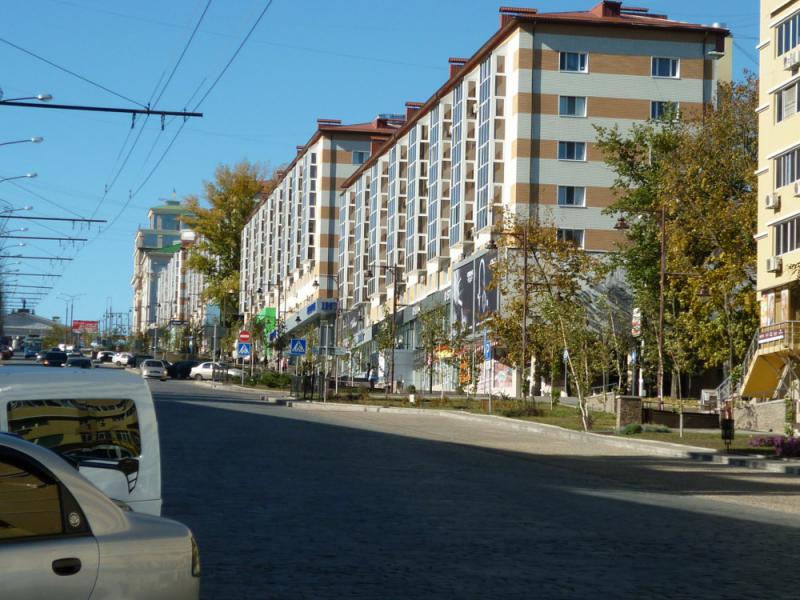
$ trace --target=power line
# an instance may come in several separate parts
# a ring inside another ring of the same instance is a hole
[[[146,109],[146,106],[128,97],[118,93],[96,82],[76,73],[49,60],[35,53],[9,41],[0,37],[0,42],[4,43],[49,65],[57,69],[67,73],[81,80],[120,98],[142,107]]]
[[[156,106],[165,92],[172,79],[180,65],[194,38],[211,4],[213,0],[208,0],[208,1],[194,28],[169,76],[168,77],[158,97],[152,105]]]
[[[260,22],[263,17],[271,6],[274,0],[269,0],[240,44],[218,76],[197,104],[193,110],[197,110],[199,107],[213,90],[232,64]]]

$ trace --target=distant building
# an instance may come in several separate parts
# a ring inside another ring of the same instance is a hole
[[[745,360],[741,394],[747,397],[764,399],[783,398],[791,394],[797,400],[797,372],[800,343],[800,283],[790,267],[800,262],[800,117],[797,110],[800,97],[800,3],[781,0],[761,0],[760,28],[759,143],[757,248],[757,287],[760,303],[760,324]]]
[[[134,266],[131,282],[133,290],[133,314],[132,331],[138,333],[146,333],[149,327],[156,322],[157,312],[159,279],[175,251],[175,245],[180,243],[181,231],[187,227],[180,221],[180,216],[189,215],[190,211],[176,200],[167,200],[165,204],[151,208],[148,213],[149,224],[148,228],[141,228],[137,231],[133,256]]]

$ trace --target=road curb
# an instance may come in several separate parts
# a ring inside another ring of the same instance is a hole
[[[777,461],[768,459],[762,456],[733,456],[719,453],[705,448],[652,440],[627,439],[601,434],[571,430],[557,426],[492,415],[482,415],[460,411],[367,405],[308,401],[296,401],[291,398],[281,399],[287,407],[311,410],[326,410],[343,412],[379,412],[401,414],[420,414],[435,415],[476,422],[489,423],[513,430],[548,435],[581,443],[592,443],[620,449],[642,451],[651,455],[675,458],[682,458],[741,468],[794,475],[800,475],[800,461]]]

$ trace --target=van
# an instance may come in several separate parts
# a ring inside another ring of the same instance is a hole
[[[78,468],[81,473],[110,498],[123,502],[135,511],[160,516],[162,503],[159,433],[152,396],[146,383],[136,375],[113,369],[46,369],[35,366],[3,366],[0,370],[0,431],[7,431],[34,443],[54,450]]]

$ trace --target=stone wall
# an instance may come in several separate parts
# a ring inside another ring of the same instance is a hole
[[[616,401],[616,425],[618,429],[632,423],[642,423],[642,401],[640,397],[628,396],[617,396]]]
[[[785,422],[786,414],[785,403],[783,399],[764,402],[758,402],[751,400],[738,406],[734,410],[735,425],[736,429],[770,432],[783,435],[785,428]]]

